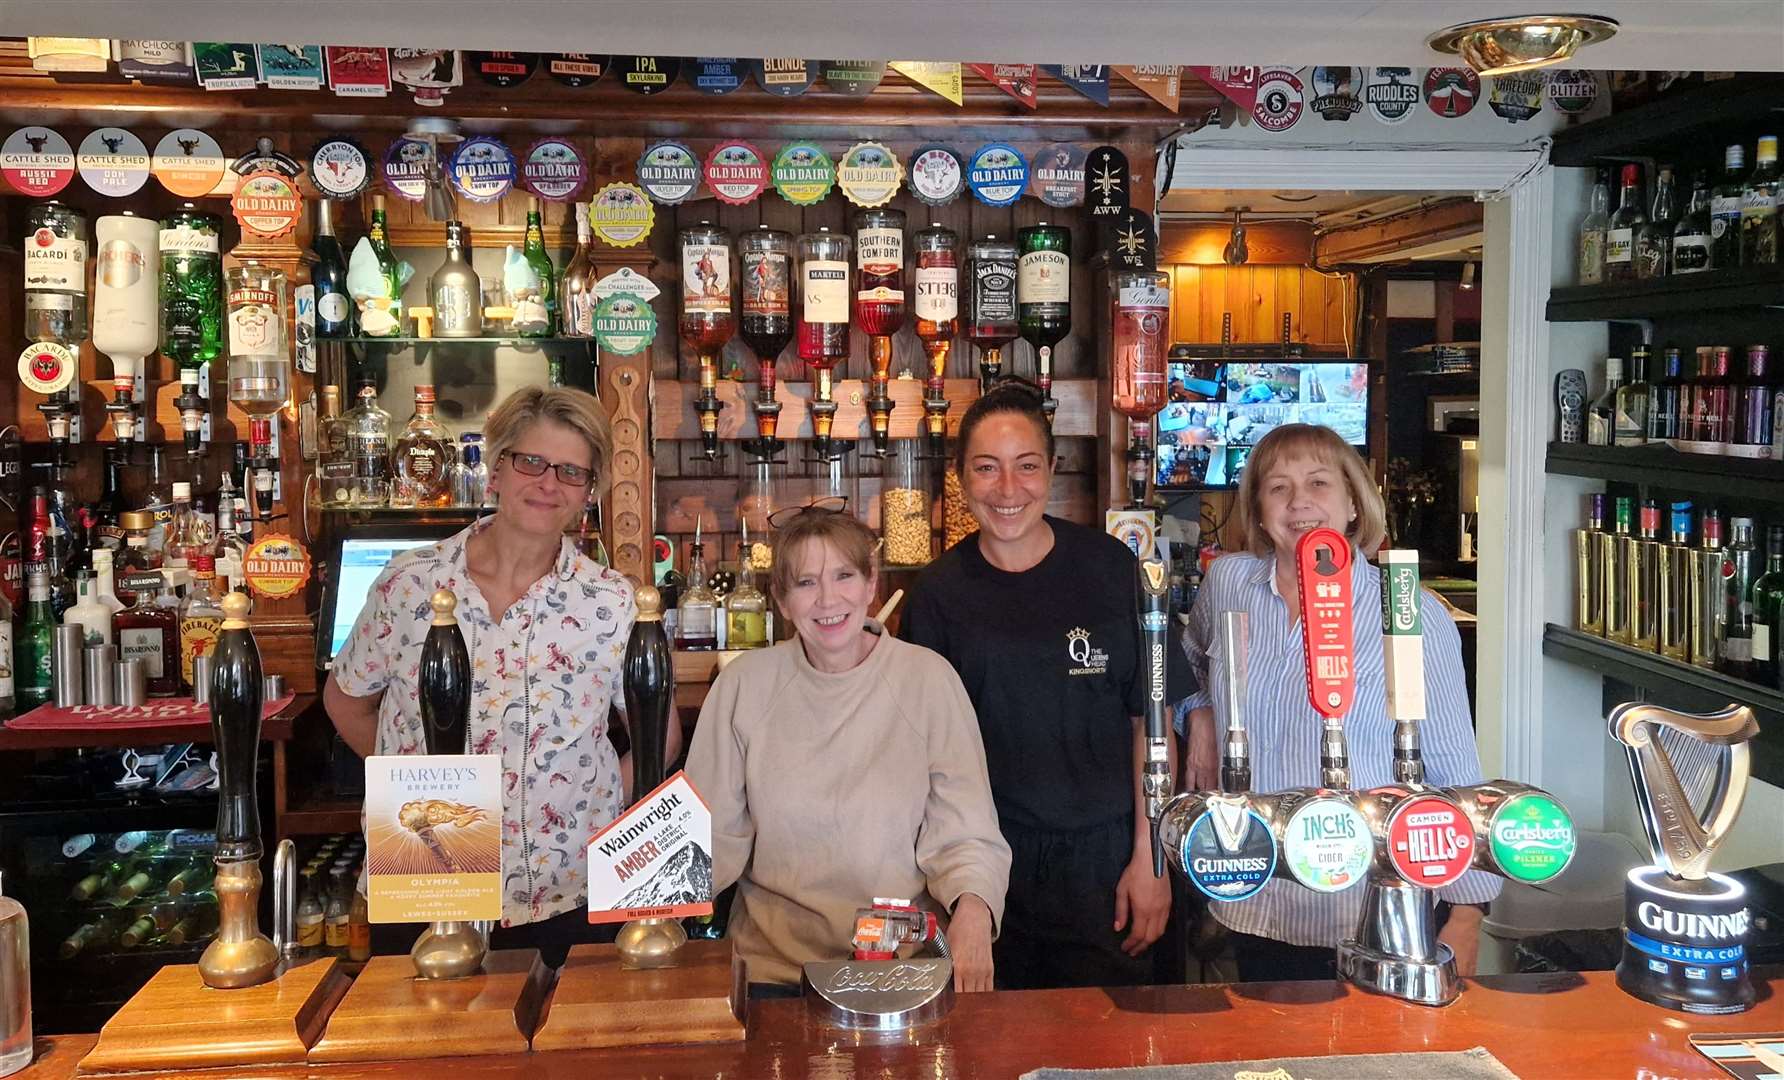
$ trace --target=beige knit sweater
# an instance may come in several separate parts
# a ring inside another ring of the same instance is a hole
[[[797,984],[804,962],[848,956],[856,911],[878,897],[904,897],[946,912],[967,891],[982,897],[1000,924],[1012,855],[1000,833],[975,714],[956,674],[942,656],[885,635],[863,662],[845,673],[824,673],[812,667],[797,639],[736,659],[718,675],[704,703],[690,749],[686,772],[713,812],[713,889],[740,883],[728,930],[753,982]]]

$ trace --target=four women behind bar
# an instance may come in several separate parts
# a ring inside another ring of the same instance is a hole
[[[898,640],[867,614],[877,586],[877,538],[849,512],[811,506],[778,519],[770,592],[794,635],[775,647],[739,656],[714,679],[695,727],[686,770],[714,813],[714,890],[738,885],[729,933],[762,992],[796,988],[803,963],[847,955],[857,912],[878,897],[906,898],[944,918],[960,990],[1152,982],[1151,948],[1171,920],[1171,882],[1153,876],[1141,783],[1144,690],[1134,554],[1107,534],[1048,515],[1056,448],[1036,389],[1011,379],[979,398],[962,419],[954,464],[979,530],[945,552],[916,580]],[[583,391],[522,389],[501,405],[486,425],[497,511],[449,540],[397,556],[379,578],[325,691],[325,704],[347,744],[361,754],[422,752],[414,677],[432,591],[454,590],[476,675],[469,749],[504,758],[504,928],[533,928],[499,944],[546,944],[554,955],[586,937],[583,849],[626,806],[629,764],[614,753],[606,725],[623,707],[618,673],[635,608],[627,580],[583,557],[564,536],[603,481],[609,452],[605,414]],[[1366,560],[1384,540],[1383,508],[1360,456],[1326,429],[1290,424],[1261,440],[1241,481],[1236,509],[1248,550],[1216,560],[1198,597],[1184,642],[1167,652],[1167,698],[1187,709],[1188,784],[1209,789],[1218,765],[1211,702],[1222,691],[1216,621],[1224,609],[1250,613],[1250,711],[1257,790],[1317,784],[1319,719],[1308,704],[1292,551],[1298,535],[1323,524],[1345,531],[1355,547],[1357,703],[1347,721],[1358,787],[1387,782],[1391,758],[1378,619],[1379,577]],[[1332,948],[1353,926],[1361,891],[1324,897],[1275,881],[1253,900],[1215,906],[1246,979],[1331,977]],[[1421,599],[1427,658],[1426,758],[1432,784],[1464,784],[1480,779],[1455,624],[1428,592]],[[1472,873],[1443,894],[1449,915],[1441,936],[1470,971],[1481,910],[1498,881]],[[671,723],[669,759],[678,755],[679,726]]]

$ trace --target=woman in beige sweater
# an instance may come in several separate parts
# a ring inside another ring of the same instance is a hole
[[[712,810],[714,891],[738,883],[729,932],[753,982],[797,986],[804,962],[848,956],[856,911],[878,897],[904,897],[945,915],[957,990],[992,989],[991,943],[1003,906],[1011,854],[998,829],[977,722],[959,677],[941,656],[883,633],[866,616],[875,591],[874,535],[847,514],[812,508],[778,530],[770,592],[797,636],[772,648],[740,656],[719,674],[704,703],[690,749],[686,772]]]

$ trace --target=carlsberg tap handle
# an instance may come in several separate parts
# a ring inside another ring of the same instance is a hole
[[[1379,558],[1382,580],[1382,621],[1388,716],[1395,721],[1393,744],[1395,782],[1413,785],[1424,784],[1425,774],[1418,728],[1426,713],[1418,557],[1416,550],[1395,549],[1383,551]]]
[[[448,590],[438,590],[431,596],[432,620],[423,642],[418,675],[419,703],[427,752],[431,754],[465,754],[467,750],[471,679],[471,667],[465,642],[455,617],[456,597]]]
[[[1159,818],[1172,793],[1169,759],[1169,729],[1166,714],[1166,635],[1169,582],[1166,564],[1158,558],[1146,558],[1138,564],[1140,618],[1147,676],[1147,694],[1145,706],[1146,755],[1143,774],[1143,784],[1148,819],[1151,823],[1155,877],[1162,877],[1166,867],[1158,831]]]

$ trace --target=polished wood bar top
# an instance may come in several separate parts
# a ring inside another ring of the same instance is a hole
[[[1784,1003],[1775,994],[1782,972],[1770,971],[1754,1010],[1726,1018],[1689,1016],[1645,1004],[1620,992],[1611,973],[1492,976],[1470,981],[1459,1002],[1442,1010],[1409,1005],[1335,983],[1272,983],[1008,992],[961,995],[950,1016],[935,1026],[898,1038],[850,1035],[814,1022],[801,1000],[752,1002],[748,1039],[741,1043],[562,1052],[357,1065],[276,1067],[251,1070],[256,1078],[380,1077],[389,1080],[531,1080],[603,1078],[905,1078],[1009,1080],[1039,1066],[1103,1068],[1254,1058],[1461,1050],[1482,1045],[1523,1078],[1711,1078],[1725,1075],[1688,1045],[1690,1033],[1784,1030]],[[28,1080],[68,1079],[93,1042],[92,1035],[39,1038],[37,1062],[19,1075]],[[220,1074],[157,1072],[171,1080]]]

